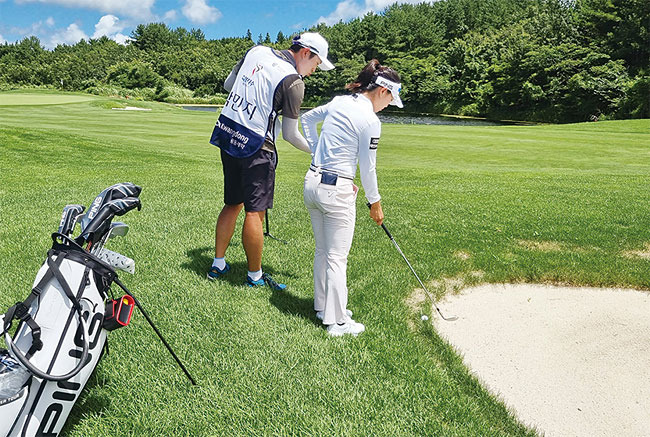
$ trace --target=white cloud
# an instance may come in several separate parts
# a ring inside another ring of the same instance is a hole
[[[166,22],[173,21],[177,19],[177,11],[172,9],[166,12],[163,17],[163,21]]]
[[[88,37],[79,27],[76,23],[71,23],[65,30],[59,31],[55,33],[50,37],[48,42],[43,44],[47,47],[51,48],[55,47],[60,44],[67,44],[72,45],[77,43],[82,39],[88,39]]]
[[[95,39],[105,36],[121,44],[126,44],[131,38],[120,33],[126,26],[119,23],[119,18],[111,14],[101,17],[99,21],[95,26],[95,31],[92,38]]]
[[[132,40],[133,39],[128,36],[124,35],[120,33],[118,33],[114,35],[111,38],[119,44],[124,45],[126,45],[127,42]]]
[[[355,0],[344,0],[339,3],[334,11],[326,17],[321,16],[315,23],[324,23],[328,25],[332,25],[337,23],[342,20],[345,21],[359,17],[361,17],[369,12],[373,12],[377,13],[382,11],[388,6],[396,2],[395,0],[365,0],[363,5],[361,5]],[[413,4],[422,3],[422,0],[398,0],[397,3],[408,3]]]
[[[103,36],[108,36],[108,37],[121,31],[125,26],[118,24],[119,18],[113,15],[109,14],[101,17],[99,21],[95,26],[95,31],[92,37],[94,39],[99,38]]]
[[[151,8],[152,8],[156,0],[16,0],[17,4],[26,3],[39,3],[60,5],[65,7],[84,8],[96,10],[105,13],[113,13],[138,18],[152,18]]]
[[[10,27],[10,33],[19,35],[24,36],[35,35],[39,35],[47,33],[48,31],[47,27],[52,27],[54,21],[48,18],[45,22],[41,20],[37,22],[32,23],[29,27]]]
[[[4,44],[8,42],[7,40],[2,37],[2,35],[0,35],[0,44]],[[2,0],[0,0],[1,3]]]
[[[55,20],[51,16],[47,18],[45,22],[49,27],[53,27],[55,24]]]
[[[186,4],[183,6],[182,11],[183,15],[189,19],[192,23],[204,24],[216,22],[223,14],[216,8],[208,5],[205,0],[186,0]]]

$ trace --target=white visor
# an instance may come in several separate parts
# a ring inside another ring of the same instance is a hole
[[[391,92],[393,99],[390,104],[398,107],[403,108],[402,102],[399,96],[399,92],[401,91],[401,84],[389,80],[381,76],[377,76],[374,81],[378,85],[387,89]]]

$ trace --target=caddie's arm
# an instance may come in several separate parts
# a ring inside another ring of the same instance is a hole
[[[227,92],[231,91],[233,87],[238,73],[244,61],[243,57],[235,66],[231,71],[230,73],[224,82],[223,86]]]
[[[282,86],[283,97],[282,110],[282,135],[284,139],[298,149],[307,153],[312,153],[309,144],[299,131],[298,122],[300,115],[300,109],[304,96],[304,82],[300,76],[296,75],[284,80]]]
[[[282,132],[283,138],[291,144],[298,149],[307,153],[311,153],[311,150],[307,141],[300,133],[298,129],[298,119],[294,119],[283,116],[282,123]]]

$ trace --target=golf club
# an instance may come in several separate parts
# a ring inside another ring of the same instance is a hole
[[[84,205],[75,204],[70,205],[66,205],[63,210],[58,231],[60,233],[70,237],[73,232],[75,226],[80,215],[85,209]]]
[[[131,274],[134,274],[135,270],[135,262],[134,260],[116,252],[109,250],[104,247],[106,241],[117,236],[125,236],[128,232],[129,226],[122,222],[111,223],[109,230],[104,235],[98,243],[92,245],[91,253],[97,256],[101,260],[113,267]]]
[[[142,188],[130,182],[126,182],[113,185],[105,189],[95,198],[86,214],[82,218],[80,223],[82,232],[83,232],[103,206],[107,203],[113,200],[131,197],[138,197],[142,190]]]
[[[448,321],[454,321],[458,319],[458,316],[453,316],[445,317],[437,305],[429,292],[415,271],[395,240],[383,222],[381,226],[385,232],[403,258],[414,275],[422,287],[426,295],[429,299],[431,303],[435,308],[443,320]],[[369,208],[371,207],[370,203],[366,203]],[[421,320],[426,320],[423,316]]]
[[[107,240],[113,238],[117,236],[125,236],[128,232],[129,226],[122,222],[114,222],[116,223],[111,223],[108,232],[106,232],[98,242],[92,246],[91,253],[96,254],[103,248]]]
[[[284,244],[287,244],[287,242],[276,237],[270,234],[269,227],[269,223],[268,208],[265,212],[265,217],[266,231],[264,232],[264,236],[267,236]]]
[[[133,275],[135,271],[135,261],[132,259],[116,252],[114,252],[105,248],[101,248],[95,255],[102,261],[114,268],[124,271]]]

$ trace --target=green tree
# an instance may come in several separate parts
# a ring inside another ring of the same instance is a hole
[[[164,23],[150,23],[148,24],[141,24],[137,26],[130,36],[132,40],[131,44],[143,51],[162,51],[174,44],[183,33],[178,31],[174,32]]]
[[[634,73],[647,68],[650,62],[650,2],[646,0],[576,0],[579,13],[578,22],[585,37],[585,44],[594,44],[602,51],[610,53],[613,59],[623,59]]]
[[[150,64],[139,61],[132,61],[130,62],[121,62],[115,65],[110,68],[107,77],[107,82],[113,84],[126,88],[155,88],[164,79],[156,73]]]

